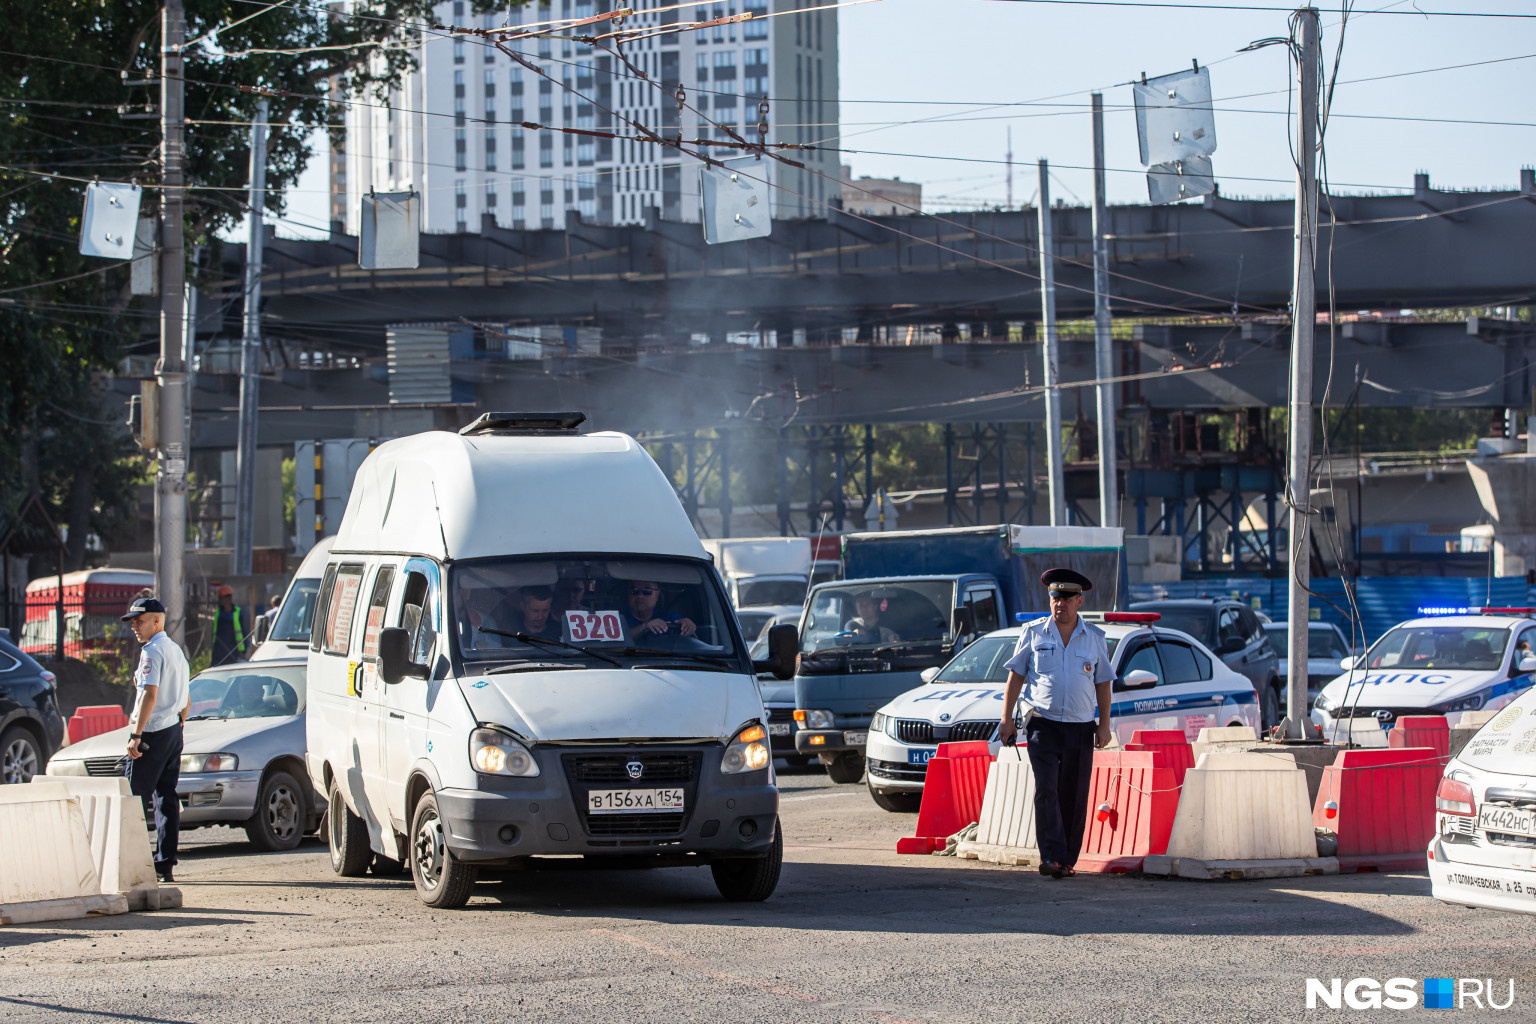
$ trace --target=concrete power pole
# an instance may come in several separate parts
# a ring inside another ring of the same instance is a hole
[[[1064,484],[1058,348],[1054,284],[1054,255],[1048,163],[1045,159],[1039,159],[1038,225],[1041,274],[1042,317],[1048,472],[1048,493],[1050,505],[1050,524],[1055,527],[1067,525]]]
[[[1095,341],[1096,396],[1099,454],[1100,523],[1102,527],[1118,527],[1120,507],[1118,487],[1114,387],[1108,380],[1115,375],[1109,303],[1108,256],[1105,236],[1107,215],[1106,206],[1105,161],[1102,94],[1092,93],[1093,206],[1093,255],[1095,298]]]
[[[159,364],[157,374],[160,391],[159,464],[156,479],[156,592],[166,608],[166,631],[177,643],[185,643],[186,599],[184,563],[187,516],[187,478],[188,432],[184,417],[188,404],[186,366],[183,354],[186,307],[184,293],[185,260],[183,215],[184,155],[184,69],[182,45],[186,36],[182,0],[167,0],[162,12],[162,58],[161,117],[163,129],[160,279],[161,299]]]
[[[1293,284],[1289,428],[1290,453],[1288,486],[1290,567],[1288,640],[1292,665],[1300,665],[1308,648],[1310,561],[1309,513],[1315,314],[1315,255],[1318,201],[1316,153],[1320,79],[1320,35],[1318,10],[1304,7],[1295,14],[1299,43],[1300,100],[1294,147],[1297,164],[1295,212],[1295,258]],[[1289,675],[1286,699],[1286,737],[1302,738],[1307,712],[1307,675],[1293,669]]]
[[[251,163],[248,220],[249,233],[246,252],[244,329],[241,350],[241,371],[235,507],[235,526],[233,571],[235,575],[251,575],[254,526],[254,488],[258,430],[261,280],[268,102],[263,98],[258,103],[251,134]]]

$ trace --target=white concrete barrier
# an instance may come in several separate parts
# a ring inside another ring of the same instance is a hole
[[[1197,761],[1205,752],[1227,750],[1244,751],[1258,743],[1258,737],[1251,726],[1202,727],[1197,739],[1192,745],[1193,756]]]
[[[123,893],[131,910],[155,910],[181,906],[181,893],[173,887],[161,887],[154,870],[153,857],[141,799],[131,793],[129,781],[121,777],[63,777],[48,777],[48,783],[61,786],[80,803],[103,893]]]
[[[1035,788],[1031,766],[1023,747],[1001,747],[998,752],[987,781],[975,839],[958,843],[956,857],[1019,866],[1038,864],[1039,856],[1035,832],[1034,798]]]
[[[70,796],[66,788],[47,782],[37,785],[0,786],[0,889],[0,925],[75,918],[92,913],[122,913],[128,910],[126,897],[116,893],[103,894],[80,803]]]
[[[1318,857],[1305,774],[1289,755],[1215,751],[1203,753],[1196,767],[1186,772],[1166,856],[1147,858],[1142,869],[1149,874],[1174,874],[1189,878],[1257,878],[1338,872],[1337,859]]]

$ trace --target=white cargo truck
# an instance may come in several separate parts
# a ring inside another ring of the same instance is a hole
[[[733,605],[738,609],[769,606],[803,605],[809,585],[813,560],[811,539],[806,537],[710,538],[702,541],[704,548],[714,559],[716,567],[725,581]]]

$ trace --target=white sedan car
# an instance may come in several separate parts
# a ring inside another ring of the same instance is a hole
[[[1467,713],[1502,709],[1532,685],[1536,664],[1536,609],[1486,608],[1479,613],[1426,616],[1406,621],[1386,632],[1362,657],[1344,659],[1344,673],[1326,685],[1313,702],[1312,719],[1327,741],[1386,747],[1388,730],[1403,715],[1443,715],[1455,729]]]
[[[1260,729],[1258,698],[1251,682],[1186,633],[1157,626],[1160,615],[1154,612],[1085,614],[1104,630],[1116,676],[1110,722],[1120,743],[1129,742],[1136,729],[1181,730],[1192,741],[1203,727],[1239,725]],[[942,741],[992,740],[1001,717],[1007,671],[1003,666],[1012,656],[1022,628],[1018,627],[991,632],[971,644],[922,685],[903,694],[879,710],[871,724],[866,747],[868,788],[877,805],[892,811],[914,811],[919,804],[928,763]]]
[[[1447,766],[1436,795],[1436,833],[1429,843],[1428,854],[1433,896],[1449,903],[1536,914],[1536,690],[1528,690],[1485,725]]]

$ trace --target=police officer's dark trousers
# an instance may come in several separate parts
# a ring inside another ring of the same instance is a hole
[[[1054,721],[1037,715],[1030,719],[1026,733],[1027,752],[1034,776],[1035,788],[1036,837],[1042,861],[1071,866],[1078,860],[1084,834],[1091,781],[1096,722],[1068,723]]]
[[[177,790],[183,742],[183,727],[179,722],[168,728],[144,733],[141,739],[141,756],[126,762],[131,791],[142,799],[146,820],[153,820],[156,834],[154,857],[156,871],[162,871],[176,864],[179,834],[180,806]]]

